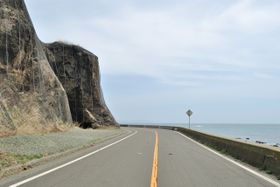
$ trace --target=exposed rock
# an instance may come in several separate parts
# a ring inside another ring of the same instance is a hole
[[[24,0],[1,0],[0,3],[0,131],[13,133],[19,129],[21,125],[33,126],[36,130],[40,125],[45,128],[52,122],[62,122],[71,123],[72,119],[83,124],[83,127],[96,127],[100,125],[116,125],[115,120],[106,106],[102,96],[100,85],[99,70],[97,57],[89,52],[79,47],[75,46],[58,43],[51,44],[46,47],[38,38],[25,5]],[[71,112],[69,105],[70,100]]]
[[[57,121],[72,122],[70,110],[66,93],[60,82],[52,70],[45,55],[42,45],[37,36],[29,16],[23,0],[1,0],[0,3],[0,84],[1,110],[5,112],[5,117],[1,116],[0,120],[2,124],[10,124],[10,120],[13,119],[13,113],[17,110],[25,111],[26,116],[21,116],[28,122],[29,119],[33,117],[34,113],[29,113],[28,108],[34,108],[38,109],[36,114],[39,121],[35,124],[29,124],[30,126],[43,125],[49,124],[50,121]],[[22,124],[15,124],[15,128],[17,128]],[[7,107],[3,110],[4,102]]]
[[[68,97],[73,120],[80,123],[84,128],[90,127],[95,128],[99,126],[107,125],[116,125],[116,122],[104,101],[100,84],[99,64],[97,56],[86,50],[78,46],[58,42],[50,44],[46,44],[46,53],[52,68],[64,87],[67,93]]]
[[[6,107],[2,101],[0,99],[0,137],[3,136],[8,135],[15,134],[16,129],[14,124],[6,108]]]

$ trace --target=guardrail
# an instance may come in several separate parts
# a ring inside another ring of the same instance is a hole
[[[124,124],[119,125],[122,127],[127,127],[142,128],[155,128],[162,129],[175,130],[176,128],[177,127],[168,126],[154,125],[134,125]]]
[[[268,147],[250,143],[243,142],[232,139],[225,138],[208,134],[180,127],[165,126],[157,125],[130,125],[124,124],[120,127],[126,127],[149,128],[155,128],[173,130],[180,132],[189,137],[197,141],[221,152],[229,155],[233,157],[249,164],[260,169],[265,171],[270,174],[274,174],[280,181],[280,150],[273,149]]]

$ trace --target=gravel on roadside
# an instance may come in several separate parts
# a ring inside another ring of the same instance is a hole
[[[109,139],[117,136],[123,134],[126,130],[116,128],[100,129],[83,129],[76,127],[64,132],[60,132],[52,133],[41,135],[20,135],[5,137],[0,138],[0,178],[4,169],[7,168],[16,166],[20,164],[24,164],[29,162],[33,160],[39,159],[47,156],[55,154],[62,153],[69,150],[83,148],[92,145],[101,141]]]
[[[70,149],[78,147],[87,146],[88,144],[92,144],[100,140],[123,133],[123,129],[94,129],[96,130],[90,129],[82,129],[76,127],[66,132],[53,133],[42,135],[20,135],[2,138],[0,138],[0,152],[6,152],[14,154],[29,155],[40,155],[38,154],[46,155],[64,151]]]

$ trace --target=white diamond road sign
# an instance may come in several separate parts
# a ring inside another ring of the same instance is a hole
[[[189,117],[194,113],[190,110],[189,109],[186,113]]]

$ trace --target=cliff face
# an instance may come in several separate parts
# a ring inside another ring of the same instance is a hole
[[[99,104],[103,106],[104,110],[108,111],[107,113],[112,122],[114,121],[102,98],[101,94],[97,97],[87,97],[91,91],[101,93],[99,82],[99,77],[98,66],[98,62],[90,64],[92,59],[97,58],[93,55],[85,61],[82,60],[84,54],[79,59],[79,53],[83,54],[84,50],[72,52],[78,57],[73,58],[69,47],[69,52],[65,54],[63,58],[72,60],[67,70],[71,74],[71,68],[80,68],[74,78],[70,75],[63,77],[61,75],[61,69],[57,69],[58,78],[50,65],[49,58],[52,66],[58,60],[61,53],[54,51],[52,47],[48,51],[48,59],[46,55],[46,49],[37,36],[23,0],[1,0],[0,3],[0,131],[15,133],[20,127],[36,129],[35,131],[41,128],[45,129],[53,122],[61,122],[72,123],[72,114],[75,121],[86,123],[91,120],[86,120],[86,113],[90,113],[99,121],[105,122],[101,115],[95,115],[95,112],[100,110]],[[99,85],[92,90],[86,87],[87,83],[90,79],[93,84]],[[79,87],[72,85],[74,79],[80,81]],[[74,97],[73,93],[75,93],[75,107],[73,109],[73,103]],[[94,99],[94,103],[89,107],[88,103]],[[71,112],[70,109],[67,94],[70,98]],[[78,90],[73,92],[73,88]],[[93,69],[85,69],[91,67]],[[63,81],[63,86],[60,82]],[[104,114],[100,112],[97,114]]]
[[[51,122],[72,122],[70,110],[66,93],[60,82],[52,70],[45,55],[42,45],[37,36],[29,16],[23,0],[1,0],[0,3],[0,75],[0,91],[1,109],[0,120],[3,128],[13,133],[17,130],[21,128],[27,131],[46,130]]]
[[[80,123],[82,127],[87,128],[89,127],[94,128],[104,125],[115,125],[116,122],[104,101],[100,84],[100,78],[98,57],[86,50],[78,46],[66,44],[64,43],[57,42],[50,44],[45,44],[46,53],[52,68],[64,87],[67,93],[68,97],[73,120]]]

